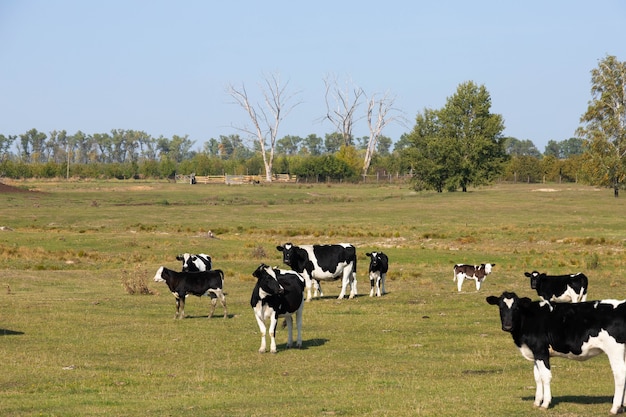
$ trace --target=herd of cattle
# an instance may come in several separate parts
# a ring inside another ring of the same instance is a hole
[[[614,375],[615,389],[610,413],[615,414],[622,411],[625,404],[626,360],[626,302],[617,300],[587,301],[588,279],[583,273],[554,276],[535,271],[525,274],[530,280],[531,288],[536,290],[539,297],[538,302],[506,291],[499,296],[487,296],[486,303],[499,307],[502,330],[511,333],[514,342],[524,358],[534,362],[534,375],[536,386],[534,406],[548,408],[552,399],[550,384],[551,377],[550,357],[562,357],[570,359],[585,360],[603,353],[607,354]],[[349,288],[349,298],[356,296],[356,248],[349,244],[327,245],[295,245],[287,243],[276,248],[283,253],[283,262],[292,269],[286,270],[261,264],[252,274],[257,280],[250,300],[261,334],[260,352],[266,352],[266,330],[265,321],[269,318],[270,352],[276,353],[275,333],[279,316],[285,318],[288,332],[287,348],[293,345],[293,329],[292,314],[296,316],[297,337],[296,346],[301,347],[302,313],[304,302],[323,295],[320,281],[342,280],[340,299],[344,297]],[[213,270],[210,256],[203,254],[184,254],[177,257],[182,263],[182,272],[176,272],[160,266],[153,280],[165,283],[176,298],[176,318],[184,318],[184,302],[186,295],[211,296],[211,317],[219,299],[227,316],[227,309],[223,290],[224,276],[222,270]],[[369,259],[370,296],[386,294],[385,283],[389,260],[383,252],[366,253]],[[464,280],[475,280],[477,292],[495,264],[477,265],[458,264],[454,266],[454,279],[460,292]]]
[[[320,281],[336,280],[342,278],[342,287],[339,299],[343,299],[350,286],[349,299],[357,295],[356,269],[357,265],[356,248],[350,244],[320,245],[295,245],[288,243],[276,248],[283,253],[283,262],[292,269],[286,270],[261,264],[252,275],[258,280],[251,295],[251,303],[261,334],[261,345],[258,352],[266,352],[266,320],[270,319],[269,335],[271,339],[270,352],[276,353],[275,335],[278,318],[284,317],[288,328],[288,347],[292,347],[292,314],[296,314],[297,336],[297,346],[302,347],[301,331],[305,289],[307,290],[306,301],[310,301],[314,297],[323,296]],[[212,261],[209,255],[185,253],[176,257],[182,264],[182,271],[178,272],[161,266],[155,275],[154,281],[166,283],[176,300],[176,309],[175,318],[182,319],[184,315],[185,298],[190,295],[211,297],[211,308],[209,319],[213,315],[218,299],[224,308],[224,319],[228,316],[224,291],[224,275],[222,270],[212,270]],[[385,283],[388,266],[388,257],[382,252],[372,252],[366,254],[370,259],[369,273],[370,281],[370,296],[381,296],[386,292]]]

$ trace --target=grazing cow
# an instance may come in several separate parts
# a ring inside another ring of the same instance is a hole
[[[366,253],[366,256],[370,257],[369,275],[370,279],[371,288],[369,296],[372,297],[375,290],[378,297],[385,294],[386,292],[385,286],[386,274],[388,270],[388,256],[382,252],[372,252],[370,253]]]
[[[552,399],[550,386],[551,374],[550,358],[555,356],[578,360],[587,360],[603,352],[607,354],[614,378],[615,388],[612,406],[610,410],[611,414],[617,414],[624,402],[624,390],[626,375],[626,305],[624,301],[610,300],[575,303],[551,303],[544,301],[532,301],[528,298],[520,298],[513,292],[504,292],[500,297],[490,296],[485,299],[489,304],[499,306],[502,330],[511,333],[514,342],[524,358],[534,362],[534,374],[536,385],[534,405],[548,408]]]
[[[265,320],[270,319],[269,333],[271,338],[270,353],[277,353],[275,336],[278,318],[285,317],[288,331],[288,340],[287,347],[291,348],[293,341],[292,331],[293,329],[292,314],[296,313],[297,339],[296,345],[299,349],[302,345],[301,329],[302,325],[302,314],[304,305],[303,301],[305,282],[302,276],[294,271],[287,271],[261,264],[252,275],[257,278],[257,282],[253,290],[250,303],[254,311],[261,334],[261,345],[258,351],[263,354],[266,350],[266,331]]]
[[[284,246],[277,246],[277,250],[283,252],[283,262],[293,270],[303,275],[306,283],[307,293],[306,301],[311,301],[311,290],[312,283],[314,279],[317,285],[314,296],[317,296],[319,287],[319,297],[323,296],[319,280],[334,280],[342,278],[342,288],[338,299],[344,298],[348,286],[350,283],[350,291],[349,298],[354,298],[357,294],[356,267],[357,263],[356,250],[354,246],[350,244],[316,245],[305,245],[297,246],[287,242]]]
[[[558,302],[570,302],[574,303],[586,301],[587,296],[588,278],[582,273],[564,275],[552,276],[534,271],[531,273],[525,272],[524,275],[530,279],[531,288],[536,290],[539,296],[544,300]]]
[[[178,261],[182,261],[182,271],[186,272],[190,272],[207,271],[212,269],[212,261],[210,256],[206,254],[195,254],[186,253],[175,256]]]
[[[196,272],[177,272],[161,266],[154,277],[154,281],[159,282],[165,282],[176,299],[176,311],[175,318],[184,319],[184,312],[185,298],[190,295],[201,296],[209,296],[211,299],[211,304],[212,308],[208,317],[212,317],[217,303],[217,299],[219,299],[224,309],[224,318],[227,318],[227,309],[223,290],[224,274],[220,269],[216,270]]]
[[[492,271],[492,269],[496,264],[487,263],[487,264],[474,265],[458,264],[454,266],[454,274],[453,281],[457,281],[457,287],[459,292],[461,292],[463,281],[466,279],[471,279],[475,280],[476,287],[476,291],[480,290],[481,284]]]

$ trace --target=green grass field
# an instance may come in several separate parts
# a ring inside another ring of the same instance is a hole
[[[501,331],[497,308],[486,304],[485,296],[510,290],[536,299],[523,272],[535,269],[552,273],[585,272],[590,280],[589,298],[626,298],[625,275],[626,210],[622,199],[614,199],[611,191],[569,184],[500,185],[457,193],[412,192],[406,185],[195,185],[132,181],[38,182],[11,182],[23,192],[0,192],[0,416],[491,416],[584,416],[608,414],[613,390],[613,380],[606,356],[583,362],[553,359],[553,405],[547,412],[533,408],[534,386],[532,364],[521,357],[508,334]],[[260,336],[249,301],[254,282],[251,274],[261,262],[284,267],[276,245],[288,242],[299,244],[349,242],[358,247],[358,298],[338,300],[339,282],[323,283],[326,296],[304,305],[303,349],[285,349],[286,329],[277,332],[278,354],[259,354]],[[220,305],[210,321],[208,299],[188,298],[185,320],[174,321],[174,299],[165,285],[151,281],[159,265],[180,269],[175,257],[179,252],[203,252],[212,255],[214,267],[224,270],[229,317],[223,320]],[[366,251],[383,250],[390,258],[387,296],[370,299]],[[470,281],[459,294],[451,278],[454,263],[497,263],[479,293]],[[130,295],[124,286],[128,281],[145,283],[152,294]]]

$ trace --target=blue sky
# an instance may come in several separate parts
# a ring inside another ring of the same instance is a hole
[[[71,135],[79,130],[89,134],[109,132],[113,129],[143,130],[154,137],[189,136],[199,150],[207,139],[242,133],[235,128],[250,125],[246,114],[226,93],[228,85],[245,86],[252,101],[261,103],[260,84],[269,73],[279,75],[300,102],[284,119],[277,136],[317,134],[322,137],[334,129],[330,122],[319,122],[326,112],[323,79],[330,76],[360,87],[369,95],[388,92],[396,97],[395,106],[402,110],[409,123],[389,125],[382,133],[395,141],[414,126],[415,116],[426,108],[440,109],[461,83],[471,81],[486,87],[492,98],[492,112],[504,116],[507,136],[531,140],[542,153],[548,141],[572,138],[590,99],[590,71],[608,54],[626,61],[626,2],[621,0],[571,1],[398,1],[267,1],[57,0],[0,0],[0,135],[18,135],[33,128],[45,132],[64,129]],[[353,133],[359,137],[369,134],[365,121],[357,121]]]

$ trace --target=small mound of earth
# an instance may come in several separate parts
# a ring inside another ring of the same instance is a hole
[[[0,193],[18,193],[29,192],[28,190],[8,185],[1,182],[0,183]]]

